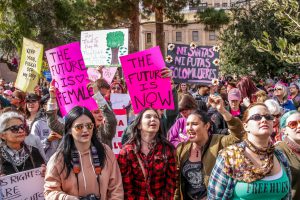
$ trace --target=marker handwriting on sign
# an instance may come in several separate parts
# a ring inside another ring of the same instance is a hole
[[[69,44],[52,49],[47,51],[46,53],[52,77],[56,82],[55,87],[58,89],[56,97],[61,110],[63,115],[70,111],[75,105],[84,106],[91,110],[97,109],[97,103],[92,99],[93,93],[92,88],[87,88],[87,84],[89,83],[87,72],[87,69],[83,60],[82,55],[80,51],[80,47],[78,42],[74,42]]]
[[[165,108],[170,109],[174,109],[174,103],[172,99],[173,98],[171,89],[170,78],[161,78],[161,70],[164,66],[164,62],[162,58],[160,50],[157,46],[153,48],[126,56],[120,57],[125,77],[125,78],[129,91],[132,102],[133,108],[136,113],[147,107],[152,107],[158,109]]]
[[[218,66],[214,62],[219,56],[219,52],[214,50],[214,47],[210,46],[199,46],[195,48],[191,48],[190,45],[175,44],[175,48],[172,50],[168,50],[167,54],[173,58],[173,62],[167,63],[167,65],[173,72],[173,78],[174,82],[186,82],[197,83],[210,84],[212,80],[218,78]]]

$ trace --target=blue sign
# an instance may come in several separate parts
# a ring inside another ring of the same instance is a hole
[[[52,80],[51,72],[49,71],[44,71],[43,74],[47,81],[49,82],[53,81]]]

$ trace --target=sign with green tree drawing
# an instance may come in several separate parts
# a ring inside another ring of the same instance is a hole
[[[85,31],[81,32],[81,49],[84,59],[85,65],[89,67],[93,67],[101,65],[110,66],[120,66],[119,56],[128,55],[128,29],[110,29],[112,30],[107,30]]]

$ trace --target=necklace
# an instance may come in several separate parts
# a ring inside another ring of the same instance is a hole
[[[152,141],[148,142],[144,140],[141,138],[141,141],[147,144],[147,146],[149,150],[153,149],[156,143],[156,141],[154,138]]]
[[[193,147],[193,149],[196,155],[195,155],[198,159],[200,155],[200,151],[202,151],[203,147],[197,148],[199,147],[197,144],[195,148],[193,144],[194,149]]]

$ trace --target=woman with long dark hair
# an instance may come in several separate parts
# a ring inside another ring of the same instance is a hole
[[[108,146],[98,141],[96,134],[96,122],[91,112],[84,107],[76,106],[65,117],[65,128],[62,143],[57,152],[53,155],[48,163],[45,179],[44,192],[46,200],[55,199],[84,199],[84,197],[88,199],[124,199],[122,180],[118,164],[114,154]]]
[[[160,121],[158,112],[151,108],[147,108],[138,114],[131,127],[131,137],[120,152],[118,158],[124,185],[125,199],[143,199],[168,200],[173,199],[174,195],[176,178],[176,170],[175,151],[173,146],[163,136],[160,127]]]

